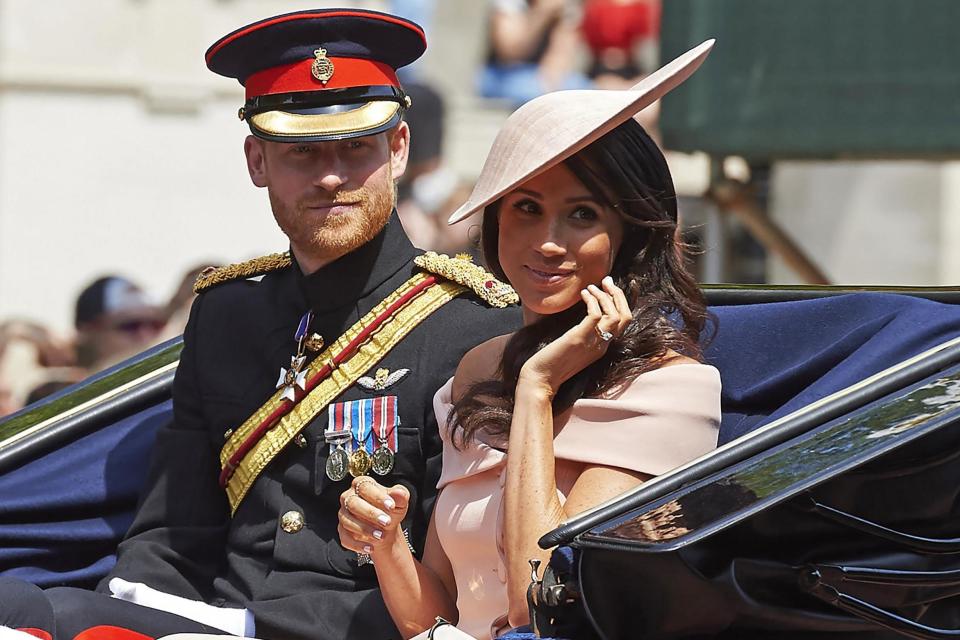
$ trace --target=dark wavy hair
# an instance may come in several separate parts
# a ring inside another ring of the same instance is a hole
[[[677,222],[677,200],[672,178],[662,152],[639,123],[630,119],[563,162],[594,196],[620,214],[625,231],[610,274],[626,296],[634,317],[622,335],[612,340],[605,355],[566,381],[551,400],[555,416],[569,409],[579,397],[596,397],[621,389],[640,374],[660,367],[670,351],[701,360],[700,337],[707,320],[705,298],[687,268],[688,248],[679,236]],[[569,309],[542,318],[518,330],[507,342],[495,379],[477,382],[455,403],[447,422],[454,425],[453,442],[460,448],[481,432],[498,440],[508,435],[513,412],[514,395],[521,367],[535,353],[580,321],[587,311],[581,301]],[[499,278],[507,280],[498,258],[499,200],[484,210],[481,234],[483,254],[488,268]]]

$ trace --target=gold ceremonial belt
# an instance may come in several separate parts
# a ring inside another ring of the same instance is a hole
[[[469,289],[454,282],[439,279],[429,273],[417,273],[364,316],[309,364],[306,377],[309,381],[326,371],[327,375],[303,396],[292,403],[282,398],[283,390],[279,390],[259,409],[231,434],[220,453],[222,478],[229,475],[225,488],[233,514],[261,472],[301,431],[337,397],[376,364],[411,331],[433,312]],[[376,327],[351,355],[343,352],[370,327]],[[277,413],[284,414],[258,439],[251,444],[251,436],[271,423]]]

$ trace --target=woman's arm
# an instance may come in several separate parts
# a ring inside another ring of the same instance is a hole
[[[576,51],[580,45],[580,35],[577,24],[568,19],[562,19],[552,30],[545,50],[539,64],[539,75],[544,88],[548,91],[561,89],[566,78],[577,65]]]
[[[341,497],[339,533],[342,545],[347,549],[371,554],[384,602],[403,639],[409,638],[431,627],[438,615],[453,622],[459,619],[456,604],[456,586],[451,568],[437,537],[434,517],[431,516],[422,562],[416,561],[399,526],[408,507],[409,493],[400,484],[391,488],[384,487],[371,478],[364,476],[354,480],[351,487]]]
[[[491,16],[491,29],[490,34],[493,51],[498,62],[505,64],[528,61],[546,32],[554,26],[562,17],[565,7],[565,0],[538,0],[525,11],[517,13],[495,9]]]
[[[577,514],[630,490],[650,477],[643,474],[618,468],[596,465],[585,466],[579,474],[564,503],[560,502],[556,478],[556,465],[553,447],[553,425],[552,408],[546,394],[534,388],[521,390],[522,382],[518,386],[509,443],[504,500],[504,543],[507,559],[507,580],[509,604],[508,619],[512,627],[529,623],[526,593],[530,580],[530,559],[539,559],[545,568],[552,551],[541,549],[537,543],[540,537]]]
[[[644,480],[643,475],[601,466],[589,467],[582,472],[569,495],[572,499],[565,509],[558,495],[553,445],[554,433],[552,399],[562,383],[604,354],[607,343],[600,339],[598,328],[619,335],[632,319],[623,293],[608,279],[604,279],[602,290],[592,286],[581,294],[588,309],[584,320],[528,360],[521,370],[517,385],[509,439],[504,497],[504,537],[509,605],[508,620],[513,626],[528,623],[526,592],[529,582],[531,559],[548,560],[550,552],[539,548],[536,540],[572,515],[635,486]]]

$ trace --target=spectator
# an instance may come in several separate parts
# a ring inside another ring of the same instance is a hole
[[[407,169],[398,186],[398,199],[397,210],[404,228],[414,245],[418,248],[451,254],[469,250],[468,230],[448,225],[445,219],[469,196],[469,189],[452,169],[444,163],[442,155],[445,108],[442,96],[428,85],[416,83],[405,85],[405,89],[413,102],[405,117],[412,133]]]
[[[586,0],[581,28],[584,41],[590,52],[591,60],[587,74],[599,88],[623,89],[636,84],[651,70],[656,57],[661,8],[659,0]]]
[[[436,0],[390,0],[386,13],[404,18],[413,22],[420,26],[426,33],[430,33],[432,29]],[[423,60],[429,56],[431,52],[427,51],[425,56],[410,64],[397,70],[397,75],[406,90],[408,84],[420,81],[422,73]]]
[[[212,263],[199,264],[187,270],[182,277],[174,293],[164,307],[165,327],[159,339],[161,341],[176,337],[182,334],[188,319],[191,306],[196,295],[194,289],[195,282],[202,272],[208,269],[213,269],[221,265]]]
[[[577,5],[567,0],[489,0],[490,6],[488,58],[480,76],[479,92],[483,97],[508,99],[515,107],[545,92],[563,89],[582,89],[591,87],[589,80],[574,68],[579,43]]]
[[[52,380],[64,379],[72,382],[79,379],[81,373],[73,367],[75,361],[73,344],[63,339],[36,322],[18,319],[5,321],[0,327],[0,415],[9,414],[32,402],[33,389]]]
[[[648,74],[656,64],[658,57],[661,5],[660,0],[585,0],[581,27],[582,37],[590,53],[590,61],[587,74],[597,88],[619,90],[631,87]],[[658,118],[659,100],[635,116],[655,140],[659,142]]]
[[[11,414],[17,411],[22,406],[18,403],[17,403],[9,386],[5,381],[0,380],[0,417]]]
[[[52,379],[37,386],[29,392],[26,398],[25,405],[30,405],[71,385],[78,381],[69,379]]]
[[[165,324],[164,311],[151,302],[140,287],[120,276],[106,276],[98,279],[85,288],[78,297],[76,304],[75,324],[77,331],[77,363],[92,373],[117,363],[157,343]]]

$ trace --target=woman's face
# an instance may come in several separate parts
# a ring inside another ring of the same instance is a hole
[[[581,301],[580,291],[590,284],[599,285],[601,279],[609,273],[623,237],[623,224],[617,212],[606,206],[585,187],[564,164],[559,164],[524,183],[503,197],[499,210],[499,261],[504,272],[521,299],[526,324],[532,322],[539,316],[561,312]]]

